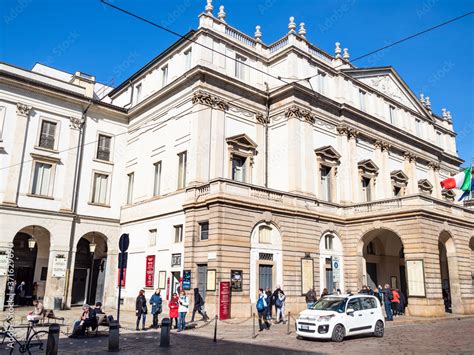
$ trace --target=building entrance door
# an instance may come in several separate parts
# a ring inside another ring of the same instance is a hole
[[[367,277],[367,286],[370,286],[372,290],[373,289],[377,289],[378,284],[377,283],[377,264],[375,263],[366,263]]]
[[[71,296],[71,304],[81,304],[85,303],[86,295],[86,290],[87,286],[88,276],[89,269],[81,268],[75,268],[74,271],[73,282],[73,286]]]
[[[198,279],[197,287],[198,287],[202,297],[205,301],[206,290],[207,278],[207,264],[203,264],[201,265],[197,265],[198,269]]]
[[[259,288],[265,289],[268,288],[271,290],[273,289],[272,285],[273,273],[273,266],[271,265],[259,265]]]

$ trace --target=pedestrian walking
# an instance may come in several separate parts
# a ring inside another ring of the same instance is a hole
[[[399,291],[400,299],[399,305],[398,307],[398,311],[399,315],[404,315],[405,313],[406,302],[406,298],[403,292]]]
[[[209,319],[206,313],[204,308],[205,302],[203,298],[200,294],[199,292],[199,288],[194,288],[194,304],[191,322],[194,322],[195,317],[195,313],[198,312],[202,317],[202,321],[206,321]]]
[[[17,287],[16,291],[18,295],[18,302],[20,306],[24,306],[25,305],[26,295],[26,286],[24,281],[22,281]]]
[[[174,293],[171,299],[168,304],[169,312],[169,316],[171,321],[170,324],[172,330],[173,322],[173,318],[175,321],[175,329],[179,328],[178,327],[178,319],[179,313],[178,315],[179,301],[179,297],[177,293]]]
[[[37,294],[38,296],[38,283],[36,282],[33,283],[32,292],[32,301],[34,301],[38,299]]]
[[[396,289],[392,289],[392,293],[393,299],[391,300],[391,304],[392,312],[393,316],[399,315],[398,314],[398,308],[400,301],[400,297],[399,293]]]
[[[321,292],[321,297],[319,298],[322,298],[329,295],[328,290],[327,288],[324,288],[322,294]]]
[[[314,287],[313,287],[306,293],[305,298],[307,306],[307,309],[312,309],[314,305],[317,301],[317,295]]]
[[[181,290],[181,294],[179,298],[179,303],[178,314],[179,312],[178,319],[178,332],[183,331],[184,331],[185,327],[185,319],[189,306],[189,300],[184,290]]]
[[[275,301],[275,305],[277,310],[276,319],[276,323],[282,323],[280,322],[286,323],[284,316],[285,304],[286,297],[284,293],[280,288],[278,291],[278,293]]]
[[[391,305],[391,302],[393,298],[393,295],[389,284],[385,284],[383,291],[382,290],[383,295],[383,299],[385,311],[386,313],[387,321],[393,321],[393,317]]]
[[[279,292],[281,291],[283,294],[284,296],[284,292],[281,290],[281,286],[280,285],[276,285],[276,289],[274,291],[272,295],[272,299],[271,302],[275,307],[275,312],[277,319],[278,317],[278,308],[276,304],[276,303],[278,296]]]
[[[259,331],[263,331],[265,329],[269,330],[270,328],[270,324],[268,320],[266,318],[266,310],[268,305],[266,299],[267,297],[262,288],[260,288],[259,291],[258,299],[256,305],[257,310],[258,314],[259,327]]]
[[[151,313],[153,318],[152,324],[152,328],[158,328],[159,322],[159,318],[158,320],[159,314],[163,313],[162,312],[162,298],[160,294],[160,290],[161,289],[157,288],[154,293],[151,297],[149,302],[152,307],[151,309]]]
[[[137,332],[139,329],[140,321],[141,319],[142,325],[142,330],[145,330],[145,326],[147,311],[147,304],[145,296],[145,292],[142,288],[142,290],[140,290],[138,295],[136,299],[136,314],[137,318],[136,323],[136,328]]]
[[[266,298],[265,299],[267,304],[266,309],[265,315],[266,319],[270,321],[272,317],[272,293],[270,288],[266,288],[265,294]]]

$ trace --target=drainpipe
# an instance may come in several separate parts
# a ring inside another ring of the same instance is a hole
[[[78,202],[80,190],[80,185],[82,168],[84,148],[86,132],[87,113],[93,101],[89,99],[89,103],[82,113],[82,122],[78,139],[78,151],[76,157],[73,188],[73,197],[71,205],[72,216],[73,216],[70,236],[68,257],[67,262],[67,268],[68,272],[66,282],[63,303],[63,309],[66,309],[67,305],[67,299],[69,291],[69,287],[71,274],[72,256],[72,252],[74,245],[74,239],[78,217],[77,214]]]
[[[267,189],[268,187],[268,139],[269,119],[269,114],[270,110],[269,101],[270,97],[269,90],[269,86],[267,82],[263,82],[265,83],[267,96],[266,101],[266,107],[265,128],[265,158],[264,156],[265,162],[265,180],[264,184]]]
[[[132,80],[129,80],[129,84],[131,89],[130,102],[123,106],[125,109],[128,106],[130,106],[131,108],[133,100],[134,88]]]

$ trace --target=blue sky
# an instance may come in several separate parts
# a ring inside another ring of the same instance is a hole
[[[175,36],[113,10],[96,0],[0,0],[0,60],[29,69],[38,61],[69,72],[82,71],[96,76],[98,81],[117,85],[178,39]],[[295,16],[295,23],[305,22],[308,40],[332,54],[336,40],[344,47],[348,46],[352,59],[436,24],[474,10],[474,3],[470,0],[426,0],[422,1],[404,0],[393,1],[379,0],[330,0],[308,1],[266,0],[214,0],[215,14],[221,4],[225,5],[227,23],[253,36],[257,24],[261,26],[264,43],[272,42],[287,33],[288,16]],[[433,110],[439,114],[444,106],[452,113],[460,156],[469,163],[474,156],[474,14],[461,20],[354,63],[358,67],[392,65],[417,95],[422,91],[431,98]],[[108,0],[111,2],[183,34],[198,25],[197,15],[205,8],[206,0],[153,1],[149,0]]]

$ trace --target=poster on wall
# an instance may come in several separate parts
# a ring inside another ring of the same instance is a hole
[[[184,290],[190,290],[191,288],[191,271],[189,270],[185,270],[183,271],[182,286]]]
[[[158,283],[158,287],[159,289],[164,290],[166,287],[166,271],[159,271]]]
[[[6,251],[5,250],[1,250],[0,253],[0,276],[4,276],[7,275],[8,267],[8,256]]]
[[[228,281],[221,281],[219,286],[219,319],[222,320],[230,319],[231,316],[230,311],[231,313],[231,283]]]
[[[242,270],[231,270],[231,291],[242,291]]]
[[[337,287],[339,287],[340,275],[340,270],[341,268],[340,261],[339,257],[335,256],[333,256],[332,259],[332,263],[333,281]]]
[[[155,255],[148,255],[146,258],[146,274],[145,287],[153,287],[154,285],[154,277],[155,259]]]
[[[425,290],[424,273],[423,260],[407,260],[406,263],[407,276],[408,288],[408,295],[411,297],[426,297]]]
[[[52,277],[62,278],[65,277],[66,273],[66,269],[67,267],[66,262],[67,260],[65,255],[63,254],[57,254],[54,258],[53,260]]]
[[[302,277],[301,290],[302,294],[306,294],[308,291],[314,287],[314,274],[313,259],[309,258],[305,258],[301,259],[301,273]]]
[[[206,290],[209,291],[215,291],[216,289],[216,270],[208,270],[207,273],[207,281]]]

